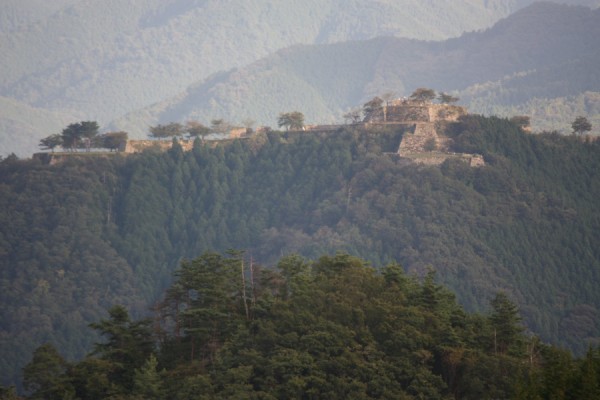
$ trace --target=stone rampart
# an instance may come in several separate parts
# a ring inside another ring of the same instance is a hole
[[[466,115],[467,111],[465,107],[445,104],[436,104],[421,102],[417,102],[406,100],[394,100],[388,105],[378,109],[374,110],[365,117],[364,122],[369,123],[387,123],[391,124],[398,123],[422,123],[442,121],[455,121],[462,115]]]
[[[80,151],[68,152],[45,152],[35,153],[32,155],[32,159],[40,161],[43,164],[50,165],[54,165],[62,163],[69,159],[81,159],[93,157],[95,158],[102,157],[112,157],[117,156],[120,152],[104,151],[94,151],[90,152]]]
[[[386,124],[411,123],[415,125],[413,132],[406,132],[403,137],[398,150],[398,155],[419,164],[428,165],[439,165],[449,158],[459,159],[474,167],[485,165],[483,158],[481,155],[450,153],[451,139],[438,133],[438,128],[442,129],[445,122],[457,121],[460,116],[468,114],[466,108],[458,106],[443,104],[416,103],[408,101],[393,102],[388,108],[386,119]],[[379,118],[383,119],[383,113],[374,115],[375,121]]]
[[[427,151],[433,151],[438,149],[438,136],[433,123],[417,123],[414,130],[414,133],[407,133],[404,135],[400,144],[399,153],[401,155],[412,153]]]
[[[431,104],[429,108],[430,122],[445,121],[456,122],[458,118],[462,116],[467,115],[467,110],[465,107],[453,105],[443,104]]]
[[[166,151],[172,147],[172,140],[128,140],[120,151],[129,154],[134,153],[138,153],[150,149],[154,149],[158,151]],[[178,140],[179,143],[184,151],[190,151],[193,147],[193,140]]]

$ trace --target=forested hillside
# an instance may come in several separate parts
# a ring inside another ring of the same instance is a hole
[[[174,121],[183,122],[192,119],[208,122],[216,116],[236,123],[252,116],[258,124],[273,125],[278,113],[290,110],[300,110],[305,113],[308,123],[330,123],[342,121],[344,114],[354,107],[384,93],[392,92],[397,96],[407,96],[420,86],[453,93],[474,113],[508,116],[519,114],[531,116],[533,130],[559,130],[570,133],[570,124],[577,115],[587,115],[595,126],[600,126],[598,97],[600,81],[596,66],[600,63],[600,10],[547,3],[537,3],[521,10],[500,21],[488,30],[467,33],[457,38],[435,42],[386,37],[342,43],[296,46],[282,50],[247,66],[216,75],[191,86],[176,96],[115,120],[110,127],[125,130],[136,136],[145,135],[145,127]]]
[[[314,262],[291,256],[280,259],[276,269],[265,269],[252,263],[244,253],[232,252],[225,256],[211,252],[182,263],[151,320],[132,320],[123,306],[114,306],[108,316],[90,326],[104,337],[95,343],[93,352],[79,362],[67,362],[55,347],[47,344],[39,347],[24,370],[25,384],[32,398],[129,399],[318,399],[530,399],[534,398],[595,399],[600,393],[600,351],[589,348],[585,357],[575,360],[568,352],[540,343],[539,339],[523,333],[517,308],[502,292],[494,296],[488,315],[467,314],[456,302],[453,295],[435,282],[435,273],[429,272],[422,282],[405,274],[399,264],[390,264],[377,271],[362,260],[343,254],[321,257]]]
[[[312,258],[341,251],[367,259],[377,268],[398,261],[410,275],[422,276],[431,268],[437,271],[437,278],[455,292],[459,302],[469,310],[488,310],[489,301],[501,289],[520,306],[527,331],[540,336],[542,340],[566,346],[580,354],[599,339],[600,225],[600,143],[550,134],[527,135],[506,119],[471,116],[449,127],[448,134],[455,138],[455,151],[484,154],[487,166],[473,169],[458,161],[447,160],[441,167],[418,167],[396,157],[403,130],[364,131],[350,127],[326,134],[270,132],[216,145],[196,143],[192,151],[184,153],[178,145],[166,153],[148,152],[127,157],[80,155],[54,166],[41,165],[34,160],[16,161],[8,158],[0,164],[0,199],[3,209],[0,234],[2,361],[2,376],[13,382],[35,347],[50,340],[69,358],[83,355],[95,338],[85,330],[88,323],[99,320],[110,304],[125,304],[136,316],[145,314],[171,283],[172,273],[182,259],[191,259],[208,250],[243,249],[257,263],[270,267],[284,254],[297,253]]]

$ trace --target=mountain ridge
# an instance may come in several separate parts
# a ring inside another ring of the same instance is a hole
[[[305,113],[308,120],[317,123],[339,122],[347,109],[389,90],[399,95],[409,95],[416,87],[425,86],[458,94],[473,112],[482,112],[476,88],[512,75],[519,76],[527,72],[529,82],[512,85],[512,106],[542,97],[555,98],[600,91],[595,66],[600,60],[600,49],[595,38],[600,36],[600,11],[581,7],[543,3],[538,3],[521,10],[484,31],[471,33],[443,42],[428,42],[388,37],[353,42],[289,47],[243,68],[237,68],[219,76],[218,82],[204,81],[189,87],[175,99],[164,101],[114,121],[110,127],[131,131],[134,137],[142,137],[147,126],[175,121],[182,122],[188,119],[208,121],[212,118],[223,118],[237,122],[248,117],[255,118],[259,124],[271,125],[276,120],[278,113],[296,109]],[[543,122],[533,118],[533,127],[544,126]],[[600,115],[589,115],[593,121],[600,120]]]
[[[486,27],[513,11],[531,3],[527,0],[475,2],[469,0],[428,3],[413,1],[408,5],[390,1],[376,2],[328,0],[308,3],[295,1],[274,5],[272,0],[258,0],[254,3],[206,1],[183,2],[179,0],[138,2],[75,0],[41,8],[28,19],[24,10],[33,9],[39,4],[39,0],[23,0],[0,10],[0,19],[13,20],[18,29],[0,33],[0,45],[6,54],[0,61],[0,95],[52,112],[80,115],[84,120],[97,120],[102,125],[129,112],[145,107],[180,93],[189,85],[220,71],[243,66],[282,48],[299,43],[323,43],[362,39],[385,35],[439,39]],[[38,123],[35,140],[51,134]],[[572,0],[568,3],[600,5],[599,1]]]
[[[468,310],[485,310],[486,300],[502,289],[521,306],[526,326],[546,341],[567,346],[580,354],[600,341],[600,293],[596,290],[600,275],[599,236],[600,142],[552,134],[530,135],[507,119],[469,115],[445,131],[453,140],[451,152],[482,154],[487,165],[474,169],[462,160],[449,159],[437,167],[415,165],[388,153],[397,151],[404,135],[412,133],[409,127],[375,127],[371,130],[348,126],[327,133],[264,132],[247,139],[205,145],[198,139],[190,152],[176,145],[166,152],[147,151],[133,156],[96,156],[84,153],[56,165],[44,165],[36,160],[3,160],[0,164],[0,201],[5,212],[0,215],[0,298],[4,307],[0,315],[0,329],[4,340],[0,345],[0,377],[14,379],[35,347],[49,341],[61,346],[63,354],[75,359],[88,351],[92,340],[85,328],[116,301],[142,316],[171,281],[173,271],[182,259],[191,259],[208,250],[246,249],[256,262],[269,266],[283,254],[297,253],[309,258],[340,251],[366,258],[377,267],[399,262],[408,273],[421,276],[433,266],[440,281],[448,285]]]

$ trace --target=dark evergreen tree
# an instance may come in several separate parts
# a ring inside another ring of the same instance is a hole
[[[40,147],[45,150],[48,149],[54,151],[54,147],[55,148],[59,146],[62,146],[63,142],[63,138],[61,134],[54,134],[40,140]]]
[[[292,111],[294,112],[280,113],[278,119],[278,127],[284,127],[288,130],[301,130],[304,126],[304,117],[303,113],[296,111]]]
[[[30,398],[35,399],[65,399],[72,390],[64,376],[69,366],[69,365],[52,345],[46,344],[36,349],[30,362],[25,367],[23,371],[24,375],[24,388],[31,394]]]
[[[522,344],[521,334],[523,330],[521,324],[521,318],[519,314],[517,306],[512,302],[504,292],[498,292],[491,302],[493,310],[490,319],[493,331],[493,347],[494,353],[504,354],[510,352],[519,354],[521,350]]]
[[[133,386],[135,371],[143,366],[154,351],[154,344],[149,320],[133,321],[132,322],[126,309],[122,306],[114,306],[109,311],[109,319],[90,324],[90,326],[106,338],[106,342],[96,343],[92,354],[107,362],[110,367],[109,379],[126,393],[130,392]]]
[[[585,133],[591,131],[592,127],[591,123],[590,123],[586,117],[582,116],[578,116],[573,122],[572,124],[573,134],[580,134],[580,135]]]
[[[408,97],[412,100],[422,102],[429,102],[435,99],[436,95],[435,91],[433,89],[423,88],[418,88]]]
[[[93,141],[99,130],[99,124],[95,121],[81,121],[81,122],[68,125],[61,133],[62,139],[62,146],[72,151],[77,148],[83,147],[89,149]]]
[[[166,138],[173,138],[182,136],[185,132],[185,127],[179,123],[172,122],[164,125],[159,124],[150,128],[150,137],[161,139]]]

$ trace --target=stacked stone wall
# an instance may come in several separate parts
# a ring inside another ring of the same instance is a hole
[[[235,128],[231,130],[228,137],[230,138],[228,139],[236,139],[241,138],[247,135],[248,133],[248,129],[246,128]]]
[[[413,153],[438,150],[440,138],[438,137],[434,123],[417,123],[412,134],[408,133],[403,136],[399,150],[399,154],[402,155]]]
[[[411,122],[430,122],[430,118],[429,111],[427,106],[413,105],[405,105],[401,106],[387,106],[387,122],[396,122],[403,123],[408,121]]]
[[[124,147],[120,151],[128,154],[141,152],[148,149],[154,149],[158,151],[166,151],[172,147],[172,140],[128,140]],[[184,151],[190,151],[193,147],[193,140],[179,140],[179,143]]]
[[[404,158],[409,159],[418,164],[427,165],[439,165],[449,158],[462,160],[474,168],[485,164],[482,156],[473,154],[465,154],[449,153],[451,139],[443,135],[438,134],[438,126],[441,130],[446,122],[455,121],[461,116],[468,114],[464,107],[440,104],[431,104],[426,106],[414,106],[426,112],[428,116],[419,115],[419,119],[427,121],[415,121],[415,128],[413,133],[406,133],[403,137],[398,150],[398,154]],[[405,114],[395,113],[394,116],[407,115],[415,115],[410,113],[410,106],[402,105],[398,109],[406,110]]]
[[[430,120],[431,122],[444,121],[449,121],[453,122],[457,121],[459,117],[467,114],[467,109],[464,107],[454,105],[440,104],[433,104],[429,106]]]
[[[375,123],[411,123],[445,121],[455,121],[462,115],[468,114],[466,108],[459,106],[444,104],[439,104],[423,103],[408,101],[393,101],[390,105],[374,111],[367,115],[364,122]]]

